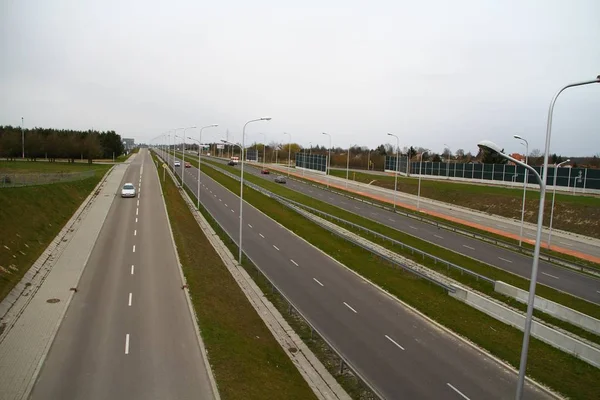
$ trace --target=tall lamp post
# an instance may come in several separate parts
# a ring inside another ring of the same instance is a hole
[[[284,132],[284,135],[289,135],[288,148],[288,177],[290,176],[291,160],[291,135],[290,133]]]
[[[326,168],[326,173],[328,177],[327,183],[327,187],[329,188],[330,180],[330,173],[331,153],[331,135],[327,133],[323,132],[322,133],[323,135],[327,135],[329,137],[329,141],[328,156]]]
[[[570,162],[570,158],[558,164],[555,164],[554,169],[553,189],[553,193],[551,210],[551,214],[549,224],[548,248],[549,250],[551,246],[552,227],[555,198],[556,190],[557,172],[558,168],[565,164]]]
[[[266,169],[266,135],[265,133],[261,133],[259,134],[263,135],[263,169]]]
[[[451,150],[450,146],[449,146],[446,144],[443,145],[449,150],[447,162],[447,177],[449,180],[449,165]]]
[[[396,162],[394,186],[394,199],[393,201],[394,205],[394,209],[396,208],[396,204],[397,186],[397,181],[399,165],[400,161],[399,146],[399,139],[397,135],[390,133],[386,135],[395,137],[397,141],[396,152]]]
[[[520,230],[519,241],[519,246],[523,245],[522,244],[523,234],[524,220],[525,206],[526,192],[528,181],[528,169],[525,169],[524,185],[522,205],[522,213]],[[525,164],[528,165],[528,141],[519,135],[513,135],[514,138],[523,141],[521,142],[526,148],[526,154],[525,152],[526,157]]]
[[[183,161],[181,165],[182,169],[181,184],[182,188],[183,186],[183,165],[184,167]],[[174,148],[173,161],[175,161],[175,153],[176,145],[174,145]],[[183,138],[175,134],[174,133],[174,138],[178,138],[183,140]],[[175,170],[175,166],[173,166],[174,172],[176,172]],[[182,144],[182,148],[183,150],[183,146]]]
[[[24,119],[25,118],[21,117],[22,123],[21,122],[22,140],[22,157],[24,160],[25,156],[24,137]]]
[[[246,122],[243,128],[242,137],[242,144],[237,144],[222,140],[222,142],[227,143],[231,145],[237,145],[240,149],[241,174],[240,175],[240,202],[239,233],[239,246],[238,261],[241,266],[242,260],[242,239],[243,217],[243,195],[244,173],[244,158],[245,136],[245,132],[246,126],[250,123],[260,121],[267,121],[271,120],[271,117],[261,117],[263,118],[254,119]]]
[[[548,113],[546,139],[545,144],[543,173],[541,179],[536,171],[531,167],[500,152],[502,156],[529,169],[540,181],[540,198],[538,216],[536,240],[534,252],[526,318],[524,332],[516,394],[516,399],[521,400],[523,392],[527,361],[528,349],[531,327],[539,260],[539,256],[541,244],[542,226],[545,201],[545,194],[548,166],[548,157],[550,145],[552,122],[553,112],[554,106],[559,95],[566,89],[596,83],[600,83],[600,74],[596,79],[567,85],[560,89],[554,96],[550,104]],[[497,151],[501,149],[496,145],[490,142],[486,142],[482,145],[487,146],[491,145],[493,150]]]
[[[184,188],[184,184],[185,162],[185,143],[186,131],[189,129],[195,129],[196,127],[197,126],[194,126],[190,127],[184,128],[183,141],[183,146],[182,144],[183,150],[183,156],[181,166],[182,186],[182,188]]]
[[[424,154],[430,151],[431,150],[427,149],[423,151],[420,154],[419,161],[420,159],[419,168],[419,172],[418,191],[417,206],[417,210],[419,210],[420,204],[420,193],[421,183],[421,179],[422,173],[421,175],[422,163],[422,159]]]
[[[349,176],[349,161],[350,151],[352,147],[356,146],[356,143],[355,145],[351,145],[348,150],[347,157],[347,161],[346,178],[346,189],[348,188]]]

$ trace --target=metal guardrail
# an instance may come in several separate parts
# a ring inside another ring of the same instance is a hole
[[[338,195],[392,212],[425,223],[466,236],[502,247],[529,256],[533,256],[533,251],[502,240],[493,238],[488,236],[441,223],[415,214],[403,212],[396,209],[360,198],[344,192],[327,188],[324,184],[320,185],[294,177],[290,177],[289,179],[312,186],[319,189],[334,193]],[[578,271],[600,276],[600,271],[593,269],[577,263],[544,253],[540,253],[540,259],[568,268]]]
[[[94,170],[86,170],[88,171],[74,172],[50,173],[8,173],[0,172],[0,188],[17,187],[31,186],[65,182],[77,181],[89,178],[95,175],[96,171]]]
[[[275,289],[288,305],[288,314],[295,312],[311,330],[311,340],[315,332],[325,344],[336,354],[340,361],[339,375],[341,375],[345,367],[351,370],[353,375],[370,391],[379,399],[384,399],[384,396],[367,381],[345,356],[344,357],[341,353],[309,320],[277,286],[258,266],[244,251],[244,256],[251,261],[258,273],[267,281],[271,288],[272,294]],[[219,227],[222,232],[237,246],[235,239],[227,232],[220,222],[213,217],[212,219]],[[173,174],[172,166],[169,166],[169,173],[172,179],[177,182]],[[222,171],[234,178],[235,176],[226,171]],[[186,184],[192,193],[195,191]],[[179,170],[174,173],[179,176]],[[162,159],[159,154],[158,157]]]
[[[427,257],[433,260],[436,264],[439,262],[446,265],[447,267],[459,270],[461,274],[465,273],[469,275],[474,276],[477,280],[481,279],[493,285],[496,281],[487,277],[428,253],[408,245],[384,235],[359,225],[316,209],[291,200],[287,199],[269,191],[251,182],[243,181],[247,186],[260,192],[270,197],[287,206],[290,204],[306,209],[331,219],[336,220],[373,235],[385,241],[389,241],[395,245],[399,245],[403,249],[409,249],[413,254],[417,253],[424,258]],[[378,252],[376,252],[360,243],[344,236],[326,226],[317,222],[323,228],[369,251],[374,254],[419,276],[441,286],[450,291],[454,291],[454,289],[444,283],[438,281],[396,261]],[[211,167],[238,181],[240,177],[213,165]]]

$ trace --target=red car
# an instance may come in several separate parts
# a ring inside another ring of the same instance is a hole
[[[189,162],[185,162],[185,168],[191,168],[191,164]]]
[[[270,174],[270,171],[269,170],[265,168],[266,169],[261,169],[261,174]]]

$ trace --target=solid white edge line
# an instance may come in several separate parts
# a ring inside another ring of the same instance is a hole
[[[312,279],[321,286],[324,287],[324,286],[320,281],[315,278]]]
[[[357,313],[357,311],[348,304],[345,302],[343,302],[343,304],[355,313]]]
[[[499,259],[509,263],[513,263],[511,262],[513,261],[500,257],[497,258]]]
[[[134,266],[132,263],[131,268],[131,275],[135,274],[134,273]]]
[[[278,252],[280,250],[277,246],[273,245],[272,245]]]
[[[300,266],[292,259],[289,260],[296,266]]]
[[[134,244],[133,246],[133,253],[135,253],[135,249],[136,247]]]
[[[474,250],[476,249],[472,247],[467,245],[464,245],[462,246],[472,250]]]
[[[132,294],[130,291],[129,295],[128,306],[131,306],[132,304]]]
[[[126,334],[125,347],[125,354],[129,354],[129,345],[130,335],[128,334]]]
[[[405,350],[405,348],[404,348],[394,340],[390,337],[387,335],[384,336],[395,345],[401,349],[401,350]]]
[[[265,238],[265,236],[260,233],[258,234],[263,238]]]
[[[540,272],[543,274],[547,276],[551,277],[555,279],[559,279],[559,277],[543,272]]]
[[[456,388],[452,385],[449,383],[447,383],[448,386],[461,396],[466,400],[470,400],[470,399]]]

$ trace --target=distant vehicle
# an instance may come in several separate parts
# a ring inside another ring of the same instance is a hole
[[[185,162],[185,168],[191,168],[191,164],[189,162]]]
[[[234,165],[239,163],[239,157],[235,156],[232,156],[230,160],[230,162],[233,162],[233,166]]]
[[[180,161],[175,161],[174,164],[175,167],[180,167],[181,165]]]
[[[280,175],[278,176],[273,180],[277,183],[280,183],[285,184],[286,182],[286,178],[284,176]]]
[[[268,169],[264,168],[265,169],[261,169],[261,174],[270,174],[270,171]]]
[[[234,161],[232,160],[231,159],[228,163],[229,166],[234,166],[236,165]]]
[[[135,186],[131,183],[125,183],[121,191],[121,197],[125,198],[126,197],[135,197],[136,195],[136,191]]]

